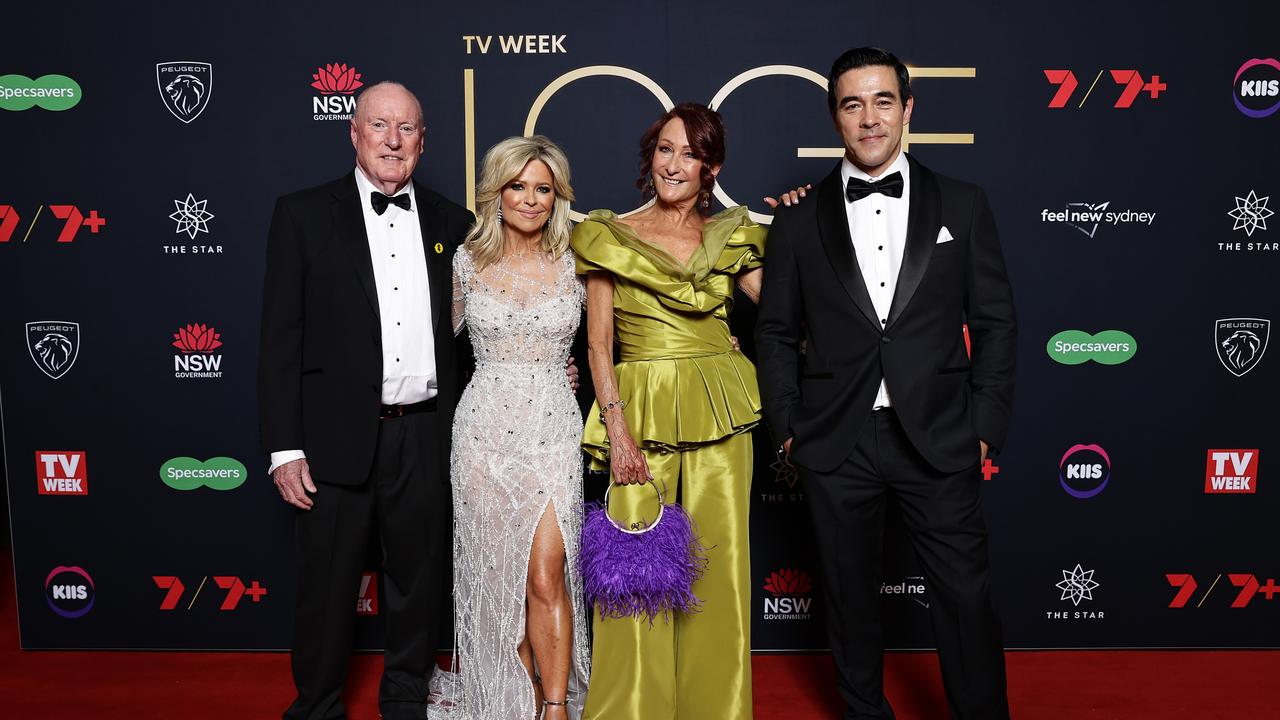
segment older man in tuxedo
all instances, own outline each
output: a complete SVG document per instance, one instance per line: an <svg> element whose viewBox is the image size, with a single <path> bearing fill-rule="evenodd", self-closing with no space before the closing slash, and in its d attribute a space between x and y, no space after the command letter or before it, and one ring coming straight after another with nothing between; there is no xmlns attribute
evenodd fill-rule
<svg viewBox="0 0 1280 720"><path fill-rule="evenodd" d="M962 720L1009 717L1000 626L990 600L986 527L980 509L980 464L991 447L1000 447L1009 427L1014 378L1016 331L1013 299L991 210L982 189L935 173L902 151L902 137L914 105L907 68L892 54L872 47L846 51L834 64L828 80L829 111L845 147L844 159L818 187L815 200L779 210L771 229L757 329L757 345L765 417L804 482L822 563L829 636L847 719L895 717L883 693L883 653L879 603L885 506L889 494L895 496L927 582L944 685L953 715ZM969 356L961 328L967 324L973 346Z"/></svg>
<svg viewBox="0 0 1280 720"><path fill-rule="evenodd" d="M298 696L283 717L314 720L346 717L341 697L351 648L356 596L370 542L378 543L384 580L385 666L378 695L383 719L424 718L427 683L437 650L441 610L447 610L444 568L450 529L448 466L452 415L459 392L458 355L449 317L452 255L473 220L471 213L411 179L424 146L422 109L416 97L400 84L385 82L368 87L358 99L350 131L357 167L337 180L279 198L268 237L259 370L259 396L262 440L280 496L295 507L299 565L292 668Z"/></svg>

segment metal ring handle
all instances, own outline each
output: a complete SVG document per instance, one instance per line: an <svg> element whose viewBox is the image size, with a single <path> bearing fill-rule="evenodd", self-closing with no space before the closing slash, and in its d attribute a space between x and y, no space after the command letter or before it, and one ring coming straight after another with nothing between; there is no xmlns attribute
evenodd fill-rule
<svg viewBox="0 0 1280 720"><path fill-rule="evenodd" d="M622 532L634 535L644 534L654 529L662 519L665 509L664 496L654 480L650 480L647 484L653 487L658 499L659 511L656 518L644 528L636 528L637 523L632 523L631 528L624 527L612 518L609 514L609 496L613 487L622 485L611 480L606 490L604 500L604 512L605 516L613 526Z"/></svg>

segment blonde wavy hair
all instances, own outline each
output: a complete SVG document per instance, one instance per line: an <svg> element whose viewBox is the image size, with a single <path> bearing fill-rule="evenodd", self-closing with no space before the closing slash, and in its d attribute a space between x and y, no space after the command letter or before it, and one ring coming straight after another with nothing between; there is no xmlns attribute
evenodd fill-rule
<svg viewBox="0 0 1280 720"><path fill-rule="evenodd" d="M569 163L563 150L546 136L534 135L529 137L515 136L504 139L488 150L483 159L481 175L476 192L476 221L464 241L478 271L501 259L505 245L505 236L498 215L503 189L518 176L530 161L539 160L548 167L552 175L556 200L541 235L541 246L553 259L558 258L568 249L571 232L570 209L574 196L570 181Z"/></svg>

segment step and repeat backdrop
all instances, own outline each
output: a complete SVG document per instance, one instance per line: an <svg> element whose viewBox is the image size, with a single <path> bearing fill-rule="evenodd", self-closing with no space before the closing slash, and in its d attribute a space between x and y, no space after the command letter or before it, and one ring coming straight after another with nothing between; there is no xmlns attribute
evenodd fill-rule
<svg viewBox="0 0 1280 720"><path fill-rule="evenodd" d="M145 8L22 3L5 11L8 32L0 60L0 298L0 384L21 640L24 648L286 648L290 643L294 580L293 511L277 497L256 439L255 372L266 232L275 197L349 173L355 165L348 124L360 88L391 78L421 96L428 134L418 178L461 204L472 204L479 156L503 136L541 132L561 142L572 160L578 210L636 207L637 138L664 109L687 99L717 106L728 124L728 159L714 197L720 206L746 204L768 224L763 196L825 176L841 153L823 93L830 62L847 47L868 44L894 49L913 69L916 102L908 151L935 170L982 184L992 199L1012 277L1021 325L1015 426L1005 449L982 470L997 602L1010 647L1280 647L1280 560L1275 530L1280 480L1261 457L1279 452L1280 350L1268 350L1273 321L1280 321L1280 61L1280 13L1272 3L1229 1L1185 11L1175 4L1079 2L1042 8L974 3L733 2L405 4L371 7L319 0L293 4L179 3ZM802 486L760 432L752 505L753 643L757 650L823 649L823 611ZM930 647L929 588L896 530L882 589L891 647ZM379 648L379 577L373 564L353 603L364 647ZM734 332L749 341L755 309L739 302Z"/></svg>

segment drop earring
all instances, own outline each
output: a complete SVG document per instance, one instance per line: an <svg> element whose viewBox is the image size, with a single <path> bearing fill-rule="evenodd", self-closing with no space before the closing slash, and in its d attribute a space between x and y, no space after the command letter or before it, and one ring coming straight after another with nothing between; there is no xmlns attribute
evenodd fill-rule
<svg viewBox="0 0 1280 720"><path fill-rule="evenodd" d="M500 206L497 211L497 221L499 225L503 224L503 212Z"/></svg>

